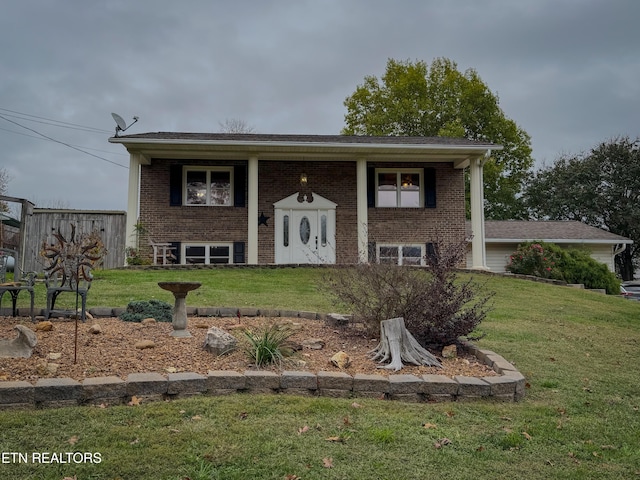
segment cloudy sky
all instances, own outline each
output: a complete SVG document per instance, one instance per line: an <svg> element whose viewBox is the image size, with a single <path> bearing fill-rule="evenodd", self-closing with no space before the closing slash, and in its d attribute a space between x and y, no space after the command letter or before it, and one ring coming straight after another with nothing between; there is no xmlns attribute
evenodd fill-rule
<svg viewBox="0 0 640 480"><path fill-rule="evenodd" d="M217 132L225 119L242 119L258 133L338 134L344 125L344 101L368 75L382 76L388 59L433 61L437 56L454 60L461 71L472 67L499 98L504 113L531 135L536 165L548 164L561 154L579 153L618 135L640 136L640 3L636 0L239 0L117 0L90 2L83 0L3 0L0 11L0 166L9 173L8 195L28 199L42 207L125 210L129 162L124 147L107 143L115 128L110 112L117 112L129 123L134 115L140 118L126 133L164 131Z"/></svg>

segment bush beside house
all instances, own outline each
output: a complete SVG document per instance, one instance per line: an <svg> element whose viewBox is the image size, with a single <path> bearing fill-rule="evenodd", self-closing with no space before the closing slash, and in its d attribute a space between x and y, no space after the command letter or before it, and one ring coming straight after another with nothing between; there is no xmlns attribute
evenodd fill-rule
<svg viewBox="0 0 640 480"><path fill-rule="evenodd" d="M536 276L542 278L561 280L571 284L584 284L587 289L604 289L609 294L618 294L620 290L620 282L614 273L609 270L606 265L597 261L591 257L588 251L576 248L564 249L555 244L537 241L521 243L515 252L510 256L510 260L506 268L511 273Z"/></svg>

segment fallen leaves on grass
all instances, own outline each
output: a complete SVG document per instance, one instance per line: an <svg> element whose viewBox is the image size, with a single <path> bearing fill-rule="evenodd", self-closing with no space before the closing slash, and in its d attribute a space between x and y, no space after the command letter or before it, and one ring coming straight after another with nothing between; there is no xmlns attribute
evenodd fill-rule
<svg viewBox="0 0 640 480"><path fill-rule="evenodd" d="M307 432L309 429L310 428L306 425L298 429L298 435L300 435Z"/></svg>
<svg viewBox="0 0 640 480"><path fill-rule="evenodd" d="M422 427L426 429L435 429L437 428L436 424L430 423L426 423L422 424Z"/></svg>
<svg viewBox="0 0 640 480"><path fill-rule="evenodd" d="M333 459L329 457L330 458L325 457L327 458L323 458L322 463L323 461L323 467L326 468L333 468Z"/></svg>

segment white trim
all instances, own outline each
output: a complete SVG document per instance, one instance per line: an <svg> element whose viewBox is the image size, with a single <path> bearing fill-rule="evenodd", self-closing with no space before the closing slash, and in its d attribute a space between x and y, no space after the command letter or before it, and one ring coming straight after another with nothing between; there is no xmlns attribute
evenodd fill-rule
<svg viewBox="0 0 640 480"><path fill-rule="evenodd" d="M258 265L258 209L259 181L258 174L259 168L258 157L251 156L248 161L247 212L248 216L247 237L247 263L251 265Z"/></svg>
<svg viewBox="0 0 640 480"><path fill-rule="evenodd" d="M135 230L135 226L139 217L139 209L140 179L140 159L138 154L130 154L130 160L128 186L127 208L126 223L126 236L125 243L126 247L137 248Z"/></svg>
<svg viewBox="0 0 640 480"><path fill-rule="evenodd" d="M302 202L297 201L301 193L297 192L278 201L273 204L276 209L300 210L321 209L336 209L337 204L315 193L311 193L311 197L310 199L305 196Z"/></svg>
<svg viewBox="0 0 640 480"><path fill-rule="evenodd" d="M368 223L367 172L367 162L365 158L361 158L357 160L356 166L357 178L356 184L357 206L357 225L358 247L358 263L368 263Z"/></svg>
<svg viewBox="0 0 640 480"><path fill-rule="evenodd" d="M487 270L484 222L484 205L483 182L483 170L484 162L490 157L490 149L486 154L484 158L480 157L473 160L470 165L470 193L472 237L472 268L479 270Z"/></svg>
<svg viewBox="0 0 640 480"><path fill-rule="evenodd" d="M414 143L416 144L402 143L395 144L389 143L348 143L338 142L272 141L266 140L260 141L218 140L196 139L164 139L142 138L110 137L109 143L119 143L125 145L192 145L213 146L250 147L260 147L268 151L272 149L291 149L295 146L299 149L312 148L335 149L364 151L371 150L407 150L457 152L475 155L481 154L489 150L502 150L502 146L493 144L461 145Z"/></svg>
<svg viewBox="0 0 640 480"><path fill-rule="evenodd" d="M535 240L547 243L574 244L600 244L607 245L630 244L634 244L633 240L623 239L614 239L610 240L602 239L582 239L560 238L556 239L536 238ZM486 238L484 242L488 244L511 243L520 243L534 241L530 238Z"/></svg>

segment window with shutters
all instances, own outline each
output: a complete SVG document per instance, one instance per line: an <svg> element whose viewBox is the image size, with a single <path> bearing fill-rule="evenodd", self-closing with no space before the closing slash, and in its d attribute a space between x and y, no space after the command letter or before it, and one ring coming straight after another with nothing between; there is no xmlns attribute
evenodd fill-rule
<svg viewBox="0 0 640 480"><path fill-rule="evenodd" d="M232 258L232 244L228 243L217 243L195 244L188 243L190 244L183 244L183 256L185 264L202 264L206 265L213 264L228 264L233 263Z"/></svg>
<svg viewBox="0 0 640 480"><path fill-rule="evenodd" d="M420 208L423 204L424 193L423 180L423 171L418 169L376 169L376 173L375 177L376 183L376 207L407 208Z"/></svg>
<svg viewBox="0 0 640 480"><path fill-rule="evenodd" d="M396 245L382 244L377 246L377 259L378 263L404 265L424 265L424 247L421 245Z"/></svg>
<svg viewBox="0 0 640 480"><path fill-rule="evenodd" d="M185 167L183 176L184 180L184 205L229 206L233 205L233 169L229 167L219 167L203 168Z"/></svg>

